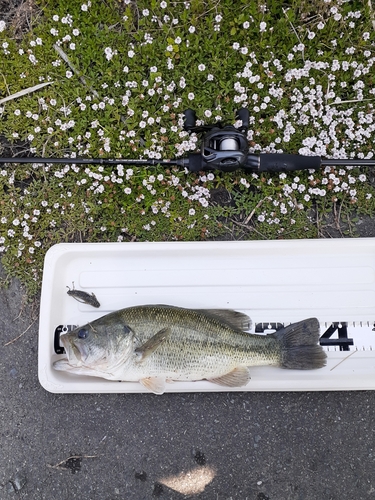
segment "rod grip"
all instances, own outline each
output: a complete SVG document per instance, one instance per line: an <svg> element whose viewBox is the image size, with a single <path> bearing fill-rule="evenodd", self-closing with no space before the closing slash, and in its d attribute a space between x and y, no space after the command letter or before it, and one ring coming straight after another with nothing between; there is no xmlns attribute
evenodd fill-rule
<svg viewBox="0 0 375 500"><path fill-rule="evenodd" d="M267 153L259 155L259 163L258 172L283 172L312 169L316 170L321 167L321 156L307 156L288 154Z"/></svg>

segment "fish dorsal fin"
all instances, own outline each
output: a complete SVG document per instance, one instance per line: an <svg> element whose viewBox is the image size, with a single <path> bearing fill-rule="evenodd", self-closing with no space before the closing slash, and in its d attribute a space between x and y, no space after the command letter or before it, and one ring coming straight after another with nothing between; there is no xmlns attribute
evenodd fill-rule
<svg viewBox="0 0 375 500"><path fill-rule="evenodd" d="M243 366L239 366L234 369L230 372L222 376L210 379L206 379L211 382L220 385L230 387L239 387L247 385L250 379L250 373L248 368Z"/></svg>
<svg viewBox="0 0 375 500"><path fill-rule="evenodd" d="M148 377L146 378L140 379L139 381L142 385L155 394L156 394L160 395L164 393L165 389L165 379L161 377Z"/></svg>
<svg viewBox="0 0 375 500"><path fill-rule="evenodd" d="M251 327L251 319L245 314L234 310L228 309L196 309L196 312L202 313L208 316L216 319L235 329L243 331L248 331Z"/></svg>
<svg viewBox="0 0 375 500"><path fill-rule="evenodd" d="M138 362L144 361L147 357L151 355L166 339L171 333L171 329L168 327L162 329L149 339L141 346L135 349L135 353Z"/></svg>

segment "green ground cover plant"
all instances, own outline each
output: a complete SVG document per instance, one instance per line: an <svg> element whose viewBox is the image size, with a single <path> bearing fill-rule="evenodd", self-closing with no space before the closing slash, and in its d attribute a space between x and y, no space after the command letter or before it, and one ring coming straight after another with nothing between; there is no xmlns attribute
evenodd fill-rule
<svg viewBox="0 0 375 500"><path fill-rule="evenodd" d="M219 121L236 125L235 110L247 106L250 112L249 143L251 152L295 153L336 158L373 158L375 84L374 79L374 13L370 1L319 0L261 1L203 0L181 1L90 0L84 3L68 0L40 1L21 36L12 17L0 21L0 137L0 155L18 144L17 154L41 156L102 158L174 158L199 149L199 137L183 130L183 110L193 107L202 125ZM0 249L3 265L10 276L18 276L33 295L40 287L44 254L54 243L78 241L119 241L194 240L214 238L302 238L319 236L317 213L353 217L359 214L374 214L375 192L368 172L354 167L333 167L289 174L200 173L195 175L178 168L155 167L0 164ZM17 97L15 93L38 86L36 90Z"/></svg>

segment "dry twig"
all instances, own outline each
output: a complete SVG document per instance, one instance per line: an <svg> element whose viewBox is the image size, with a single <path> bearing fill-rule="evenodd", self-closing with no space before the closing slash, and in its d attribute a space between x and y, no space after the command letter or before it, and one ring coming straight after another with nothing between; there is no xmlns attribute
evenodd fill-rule
<svg viewBox="0 0 375 500"><path fill-rule="evenodd" d="M9 345L13 343L23 336L34 324L36 320L35 318L34 320L27 328L27 329L15 338L5 344L4 343L4 347Z"/></svg>
<svg viewBox="0 0 375 500"><path fill-rule="evenodd" d="M31 87L27 88L16 93L1 99L0 100L0 104L2 104L6 102L28 94L40 89L48 85L50 85L54 83L52 80L51 82L47 82L41 83Z"/></svg>
<svg viewBox="0 0 375 500"><path fill-rule="evenodd" d="M55 44L53 46L60 56L75 74L76 74L83 85L87 86L96 98L99 98L99 94L89 85L87 84L86 80L82 75L80 71L74 66L70 60L67 55L59 45Z"/></svg>

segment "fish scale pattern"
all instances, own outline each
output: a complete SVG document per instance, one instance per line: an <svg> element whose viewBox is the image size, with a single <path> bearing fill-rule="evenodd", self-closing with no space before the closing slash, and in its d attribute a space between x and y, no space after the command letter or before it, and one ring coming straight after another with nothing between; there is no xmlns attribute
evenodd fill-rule
<svg viewBox="0 0 375 500"><path fill-rule="evenodd" d="M270 336L248 334L235 326L230 326L232 310L228 312L226 321L224 312L217 318L214 312L210 313L167 306L143 306L125 309L119 312L122 321L133 330L137 340L137 347L142 345L159 331L165 328L170 328L170 332L165 341L149 356L143 362L135 362L132 369L141 377L146 374L150 377L163 375L174 380L195 380L217 377L229 372L238 366L267 365L278 365L280 361L280 350L278 341Z"/></svg>

